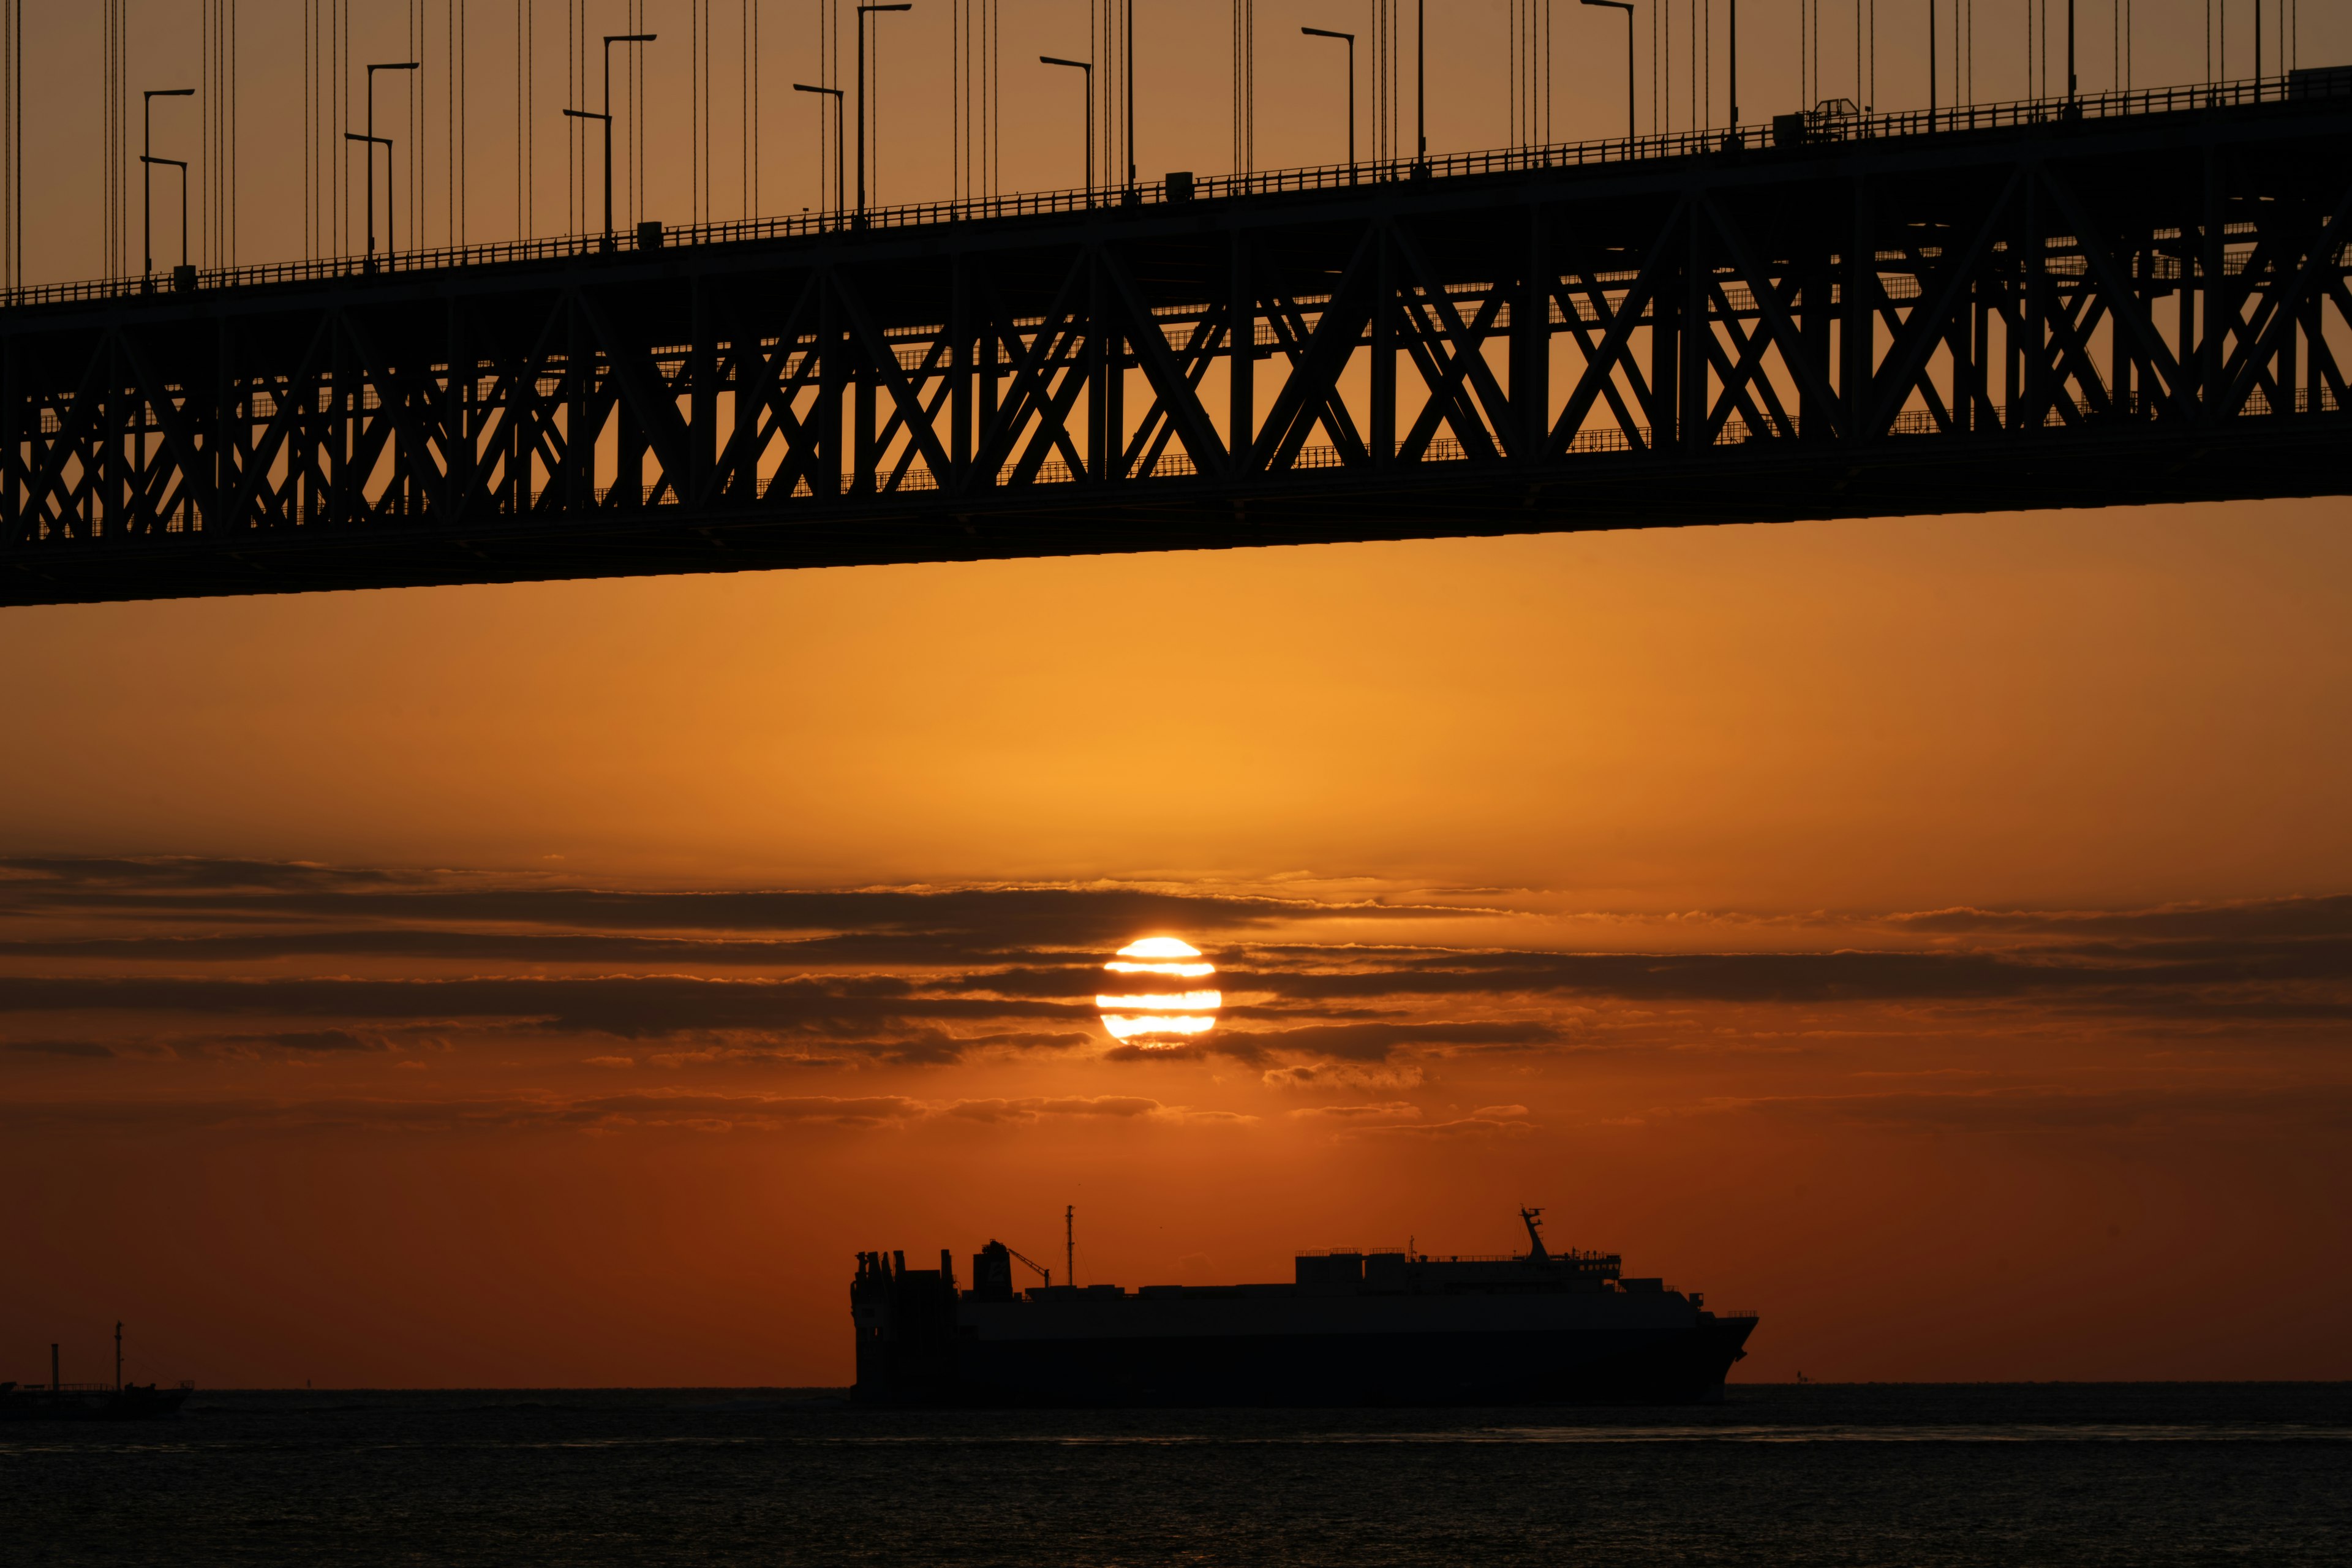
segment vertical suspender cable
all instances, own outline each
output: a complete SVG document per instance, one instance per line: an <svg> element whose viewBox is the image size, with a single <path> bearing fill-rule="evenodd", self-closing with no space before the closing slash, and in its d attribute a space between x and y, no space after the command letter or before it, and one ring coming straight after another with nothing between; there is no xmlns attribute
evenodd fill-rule
<svg viewBox="0 0 2352 1568"><path fill-rule="evenodd" d="M101 257L103 276L113 277L113 245L112 237L113 205L112 84L112 0L106 0L102 14L100 108L101 111Z"/></svg>
<svg viewBox="0 0 2352 1568"><path fill-rule="evenodd" d="M763 208L760 177L761 97L760 0L744 0L747 40L745 45L747 97L746 121L745 217L756 218Z"/></svg>
<svg viewBox="0 0 2352 1568"><path fill-rule="evenodd" d="M877 26L869 34L866 53L866 78L861 88L861 95L870 106L867 121L867 179L875 206L883 205L881 192L882 149L880 132L880 93L882 37L887 29Z"/></svg>
<svg viewBox="0 0 2352 1568"><path fill-rule="evenodd" d="M700 75L699 91L702 108L702 121L700 129L700 153L703 175L703 221L708 222L715 218L715 176L712 157L712 126L716 84L711 69L711 37L715 23L710 0L701 0L701 54L698 63Z"/></svg>
<svg viewBox="0 0 2352 1568"><path fill-rule="evenodd" d="M303 229L306 259L316 258L315 227L316 136L314 7L311 0L302 0L303 98Z"/></svg>
<svg viewBox="0 0 2352 1568"><path fill-rule="evenodd" d="M832 115L825 112L825 102L821 97L814 106L817 113L818 130L816 143L819 155L815 170L818 196L815 209L821 213L828 210L834 188L825 175L838 155L833 139ZM835 52L832 47L831 12L834 0L814 0L817 27L818 85L835 86L833 73Z"/></svg>
<svg viewBox="0 0 2352 1568"><path fill-rule="evenodd" d="M115 191L114 42L114 0L105 0L102 11L100 110L101 113L101 256L103 275L110 279L116 274L114 229L116 200Z"/></svg>
<svg viewBox="0 0 2352 1568"><path fill-rule="evenodd" d="M739 126L740 147L739 172L741 193L741 216L747 220L754 216L751 186L751 157L752 110L751 79L756 51L752 20L753 0L742 0L739 28L739 73L740 90Z"/></svg>
<svg viewBox="0 0 2352 1568"><path fill-rule="evenodd" d="M536 0L519 0L519 70L522 79L518 97L520 163L518 183L518 202L520 212L520 237L530 238L536 235L535 191L536 187Z"/></svg>
<svg viewBox="0 0 2352 1568"><path fill-rule="evenodd" d="M11 151L12 186L15 193L11 215L11 248L16 283L21 288L26 282L23 248L24 82L23 0L12 0L13 11L12 35L15 44L12 69Z"/></svg>
<svg viewBox="0 0 2352 1568"><path fill-rule="evenodd" d="M5 270L5 283L11 289L18 286L17 250L15 241L15 216L16 208L16 114L17 78L16 61L18 41L17 0L6 0L0 6L0 142L5 142L5 165L0 165L0 183L5 183L5 199L0 199L0 270Z"/></svg>
<svg viewBox="0 0 2352 1568"><path fill-rule="evenodd" d="M689 221L700 223L706 174L702 129L706 84L702 68L704 28L707 21L706 0L689 0L688 48L689 202Z"/></svg>
<svg viewBox="0 0 2352 1568"><path fill-rule="evenodd" d="M424 111L424 73L421 67L424 56L425 0L410 0L410 49L405 58L420 61L420 70L407 72L410 138L414 144L407 159L410 214L406 230L420 245L424 237L424 181L427 162L426 122Z"/></svg>
<svg viewBox="0 0 2352 1568"><path fill-rule="evenodd" d="M566 143L566 233L575 234L580 231L579 211L581 204L579 158L582 121L568 117L564 121ZM566 96L564 101L571 106L582 105L577 20L582 0L565 0Z"/></svg>
<svg viewBox="0 0 2352 1568"><path fill-rule="evenodd" d="M951 203L962 200L968 189L971 142L970 90L971 6L964 0L949 0L950 49L950 195Z"/></svg>
<svg viewBox="0 0 2352 1568"><path fill-rule="evenodd" d="M1002 194L1001 162L1001 84L1000 65L1001 30L1000 0L986 0L989 18L987 83L989 107L990 193L992 197Z"/></svg>
<svg viewBox="0 0 2352 1568"><path fill-rule="evenodd" d="M627 222L633 225L642 218L644 197L642 186L643 149L644 50L633 47L626 51L625 75L630 132L625 140L627 184ZM644 32L643 0L631 0L625 8L629 32ZM689 42L688 74L692 71L691 46Z"/></svg>
<svg viewBox="0 0 2352 1568"><path fill-rule="evenodd" d="M514 150L515 237L519 239L530 238L530 225L527 208L529 153L529 119L531 95L528 84L528 60L531 31L527 12L530 0L515 0L514 23L516 46Z"/></svg>
<svg viewBox="0 0 2352 1568"><path fill-rule="evenodd" d="M460 62L457 41L458 11L462 0L444 0L445 107L444 111L445 162L445 246L455 247L457 243L458 178L457 174L457 107L459 92Z"/></svg>
<svg viewBox="0 0 2352 1568"><path fill-rule="evenodd" d="M22 84L17 58L21 46L20 0L7 0L0 11L0 96L4 96L5 161L5 199L0 205L0 265L5 265L6 286L12 289L22 286L20 248L17 223L20 163L16 153L21 138L21 117L18 107Z"/></svg>
<svg viewBox="0 0 2352 1568"><path fill-rule="evenodd" d="M632 85L630 102L632 163L630 174L632 223L643 221L646 194L644 186L645 148L645 50L632 47L630 79ZM631 0L631 32L645 32L644 0Z"/></svg>
<svg viewBox="0 0 2352 1568"><path fill-rule="evenodd" d="M625 174L623 224L634 224L638 218L641 196L638 189L639 140L642 119L639 96L641 51L633 47L625 52L624 66L625 93L628 121L627 134L622 139ZM624 10L627 31L634 33L643 31L640 0L629 0Z"/></svg>

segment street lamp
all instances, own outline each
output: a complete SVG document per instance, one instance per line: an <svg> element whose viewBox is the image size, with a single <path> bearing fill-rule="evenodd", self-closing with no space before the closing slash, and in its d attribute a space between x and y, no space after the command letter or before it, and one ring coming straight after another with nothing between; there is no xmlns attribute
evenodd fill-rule
<svg viewBox="0 0 2352 1568"><path fill-rule="evenodd" d="M1140 200L1137 185L1133 142L1134 130L1134 85L1133 0L1127 0L1122 36L1125 50L1123 95L1125 105L1125 134L1127 163L1126 201L1131 204Z"/></svg>
<svg viewBox="0 0 2352 1568"><path fill-rule="evenodd" d="M182 174L184 220L182 265L186 263L185 221L187 167L184 161L160 160L152 157L152 100L156 96L185 97L194 95L194 89L145 89L142 103L142 219L143 288L152 289L152 166L158 163L176 163Z"/></svg>
<svg viewBox="0 0 2352 1568"><path fill-rule="evenodd" d="M1417 143L1415 173L1422 175L1427 174L1427 145L1425 118L1425 44L1426 0L1419 0L1416 16L1416 132Z"/></svg>
<svg viewBox="0 0 2352 1568"><path fill-rule="evenodd" d="M857 36L856 53L857 75L860 86L859 129L857 142L857 226L864 227L866 205L866 110L865 102L866 17L871 14L886 12L905 12L912 10L910 0L894 4L860 4L857 7Z"/></svg>
<svg viewBox="0 0 2352 1568"><path fill-rule="evenodd" d="M182 251L181 265L175 273L175 279L193 279L193 269L188 263L188 165L186 161L142 155L142 163L145 165L165 164L177 168L180 174L182 187ZM149 264L149 274L144 280L143 288L152 292L152 258ZM193 287L193 282L175 281L175 287L184 288Z"/></svg>
<svg viewBox="0 0 2352 1568"><path fill-rule="evenodd" d="M2076 96L2075 51L2076 37L2074 0L2067 0L2067 50L2068 98L2071 103ZM2257 0L2254 7L2257 96L2259 91L2261 52L2261 2Z"/></svg>
<svg viewBox="0 0 2352 1568"><path fill-rule="evenodd" d="M1040 61L1048 65L1078 69L1085 73L1086 84L1085 113L1086 185L1089 208L1095 185L1095 167L1093 136L1094 89L1091 63L1040 55Z"/></svg>
<svg viewBox="0 0 2352 1568"><path fill-rule="evenodd" d="M373 145L383 145L386 154L388 196L386 218L386 253L395 248L393 239L397 193L394 188L393 140L374 134L373 121L373 89L374 74L381 69L417 70L418 61L370 64L366 66L366 133L344 132L345 140L370 144L365 156L367 232L367 254L372 270L376 252L373 185Z"/></svg>
<svg viewBox="0 0 2352 1568"><path fill-rule="evenodd" d="M844 90L836 88L793 83L794 91L828 96L832 99L835 122L834 138L835 149L834 192L834 212L839 215L843 205L843 174L842 122L845 97Z"/></svg>
<svg viewBox="0 0 2352 1568"><path fill-rule="evenodd" d="M657 35L611 35L604 37L603 111L590 111L566 108L562 112L567 117L602 121L604 127L604 248L614 249L614 233L612 220L612 117L610 113L610 48L613 44L620 42L637 44L656 41Z"/></svg>
<svg viewBox="0 0 2352 1568"><path fill-rule="evenodd" d="M1727 93L1731 128L1727 139L1728 145L1738 145L1739 113L1738 93L1737 52L1738 31L1737 27L1738 0L1728 0L1728 43Z"/></svg>
<svg viewBox="0 0 2352 1568"><path fill-rule="evenodd" d="M1353 184L1357 161L1355 134L1356 118L1355 93L1355 35L1350 32L1330 30L1303 26L1300 32L1306 36L1344 40L1348 47L1348 161L1350 171L1350 183Z"/></svg>
<svg viewBox="0 0 2352 1568"><path fill-rule="evenodd" d="M1579 0L1582 5L1622 9L1625 13L1627 23L1627 102L1629 147L1636 130L1634 80L1634 40L1633 26L1635 7L1632 0Z"/></svg>

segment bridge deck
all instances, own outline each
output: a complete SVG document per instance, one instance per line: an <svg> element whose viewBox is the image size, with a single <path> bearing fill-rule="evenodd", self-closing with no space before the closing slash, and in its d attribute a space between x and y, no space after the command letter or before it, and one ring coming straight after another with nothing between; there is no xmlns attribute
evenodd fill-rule
<svg viewBox="0 0 2352 1568"><path fill-rule="evenodd" d="M1696 140L1475 154L1412 171L1307 171L1119 199L1022 198L1034 210L895 209L859 229L801 223L724 227L607 250L583 237L362 268L348 261L206 277L186 293L64 286L0 310L0 603L45 602L2331 493L2344 489L2352 199L2352 102L2272 85L1978 114L1782 126L1783 145Z"/></svg>

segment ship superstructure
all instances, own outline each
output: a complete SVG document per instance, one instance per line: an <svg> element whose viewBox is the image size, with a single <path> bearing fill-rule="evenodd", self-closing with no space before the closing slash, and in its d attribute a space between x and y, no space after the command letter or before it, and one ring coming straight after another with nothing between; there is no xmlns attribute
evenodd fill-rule
<svg viewBox="0 0 2352 1568"><path fill-rule="evenodd" d="M1757 1321L1755 1314L1710 1311L1699 1295L1667 1289L1661 1279L1626 1279L1618 1255L1546 1249L1537 1210L1522 1210L1531 1243L1527 1254L1494 1257L1434 1256L1415 1250L1344 1250L1298 1255L1288 1284L1014 1287L1013 1249L993 1239L973 1255L971 1286L961 1289L950 1251L936 1269L908 1267L904 1252L861 1252L851 1292L860 1402L985 1405L1468 1405L1599 1402L1685 1403L1717 1400Z"/></svg>

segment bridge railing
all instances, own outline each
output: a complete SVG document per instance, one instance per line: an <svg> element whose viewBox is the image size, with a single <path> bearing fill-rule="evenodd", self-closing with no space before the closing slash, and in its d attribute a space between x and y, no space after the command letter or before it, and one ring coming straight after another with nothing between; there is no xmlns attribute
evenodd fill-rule
<svg viewBox="0 0 2352 1568"><path fill-rule="evenodd" d="M677 246L719 245L1246 197L1392 183L1683 158L1768 148L1869 142L2034 125L2352 97L2352 67L2233 81L1882 112L1862 112L1842 100L1757 124L1451 153L1414 161L1339 163L1191 178L1189 183L1055 190L898 205L856 213L812 213L667 228L648 224L642 233L576 234L467 246L416 248L375 257L344 256L195 270L195 288L211 290L550 260ZM0 290L0 308L171 294L173 279L159 276L81 280Z"/></svg>

